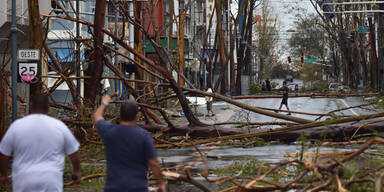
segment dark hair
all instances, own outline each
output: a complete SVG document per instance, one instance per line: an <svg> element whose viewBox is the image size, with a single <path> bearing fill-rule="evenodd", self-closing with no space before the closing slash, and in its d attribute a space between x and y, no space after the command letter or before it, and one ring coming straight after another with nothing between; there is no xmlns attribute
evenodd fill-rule
<svg viewBox="0 0 384 192"><path fill-rule="evenodd" d="M31 107L32 112L47 113L48 113L49 109L49 107L48 96L45 94L37 94L32 98L32 102Z"/></svg>
<svg viewBox="0 0 384 192"><path fill-rule="evenodd" d="M285 81L283 81L283 84L286 85L288 83Z"/></svg>
<svg viewBox="0 0 384 192"><path fill-rule="evenodd" d="M122 102L120 109L120 117L121 121L131 121L135 120L137 113L138 115L139 110L138 105L133 101L127 101L123 103Z"/></svg>

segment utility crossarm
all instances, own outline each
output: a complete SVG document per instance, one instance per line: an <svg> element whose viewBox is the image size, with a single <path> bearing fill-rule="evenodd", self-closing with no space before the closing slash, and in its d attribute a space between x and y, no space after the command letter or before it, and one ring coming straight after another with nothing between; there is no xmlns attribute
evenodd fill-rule
<svg viewBox="0 0 384 192"><path fill-rule="evenodd" d="M327 12L323 12L323 14L337 14L342 13L340 14L349 13L384 13L384 10L360 10L358 11L341 11Z"/></svg>
<svg viewBox="0 0 384 192"><path fill-rule="evenodd" d="M327 3L323 3L323 5L351 5L366 4L383 4L384 2L384 1L366 1L362 2L343 2Z"/></svg>
<svg viewBox="0 0 384 192"><path fill-rule="evenodd" d="M333 65L321 63L315 62L316 63L312 63L312 64L325 66L329 67L333 67L331 66Z"/></svg>

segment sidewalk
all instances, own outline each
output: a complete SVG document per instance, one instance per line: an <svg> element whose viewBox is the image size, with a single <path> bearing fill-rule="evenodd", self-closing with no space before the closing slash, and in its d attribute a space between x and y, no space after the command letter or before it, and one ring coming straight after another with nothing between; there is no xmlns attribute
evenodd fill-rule
<svg viewBox="0 0 384 192"><path fill-rule="evenodd" d="M202 114L204 114L204 116L200 116L199 119L204 123L208 124L212 124L216 123L229 121L235 113L234 108L234 106L226 103L224 102L213 102L213 110L215 114L215 116L209 116L211 117L206 116L207 113L206 104L205 104L198 106L198 111Z"/></svg>

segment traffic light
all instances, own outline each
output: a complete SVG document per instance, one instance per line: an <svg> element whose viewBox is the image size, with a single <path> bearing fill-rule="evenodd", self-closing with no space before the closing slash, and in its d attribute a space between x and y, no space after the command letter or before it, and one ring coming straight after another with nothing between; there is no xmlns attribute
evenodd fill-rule
<svg viewBox="0 0 384 192"><path fill-rule="evenodd" d="M304 56L301 56L300 59L301 63L304 64Z"/></svg>
<svg viewBox="0 0 384 192"><path fill-rule="evenodd" d="M291 63L291 57L289 56L286 58L288 59L288 63Z"/></svg>

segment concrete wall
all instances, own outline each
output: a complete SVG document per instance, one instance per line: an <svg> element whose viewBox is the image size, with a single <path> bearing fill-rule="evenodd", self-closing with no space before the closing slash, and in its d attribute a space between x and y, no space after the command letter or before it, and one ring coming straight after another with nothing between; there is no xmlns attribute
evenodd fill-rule
<svg viewBox="0 0 384 192"><path fill-rule="evenodd" d="M244 95L249 95L250 84L249 83L249 76L247 75L242 75L241 78L241 94Z"/></svg>
<svg viewBox="0 0 384 192"><path fill-rule="evenodd" d="M17 0L16 3L16 8L17 22L20 24L28 25L28 0ZM11 20L12 0L0 0L0 26L1 26L6 22ZM39 7L40 13L47 14L50 12L51 8L51 1L49 0L39 0Z"/></svg>
<svg viewBox="0 0 384 192"><path fill-rule="evenodd" d="M7 1L3 0L1 1L0 2L0 26L1 26L6 22L7 16L6 11L7 13Z"/></svg>

